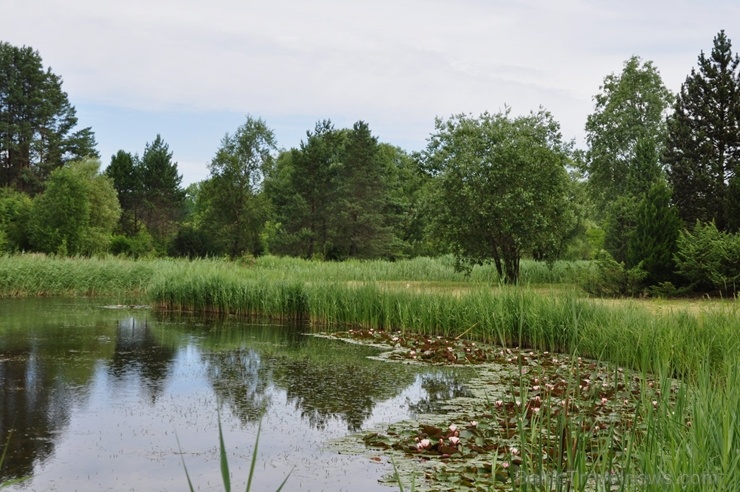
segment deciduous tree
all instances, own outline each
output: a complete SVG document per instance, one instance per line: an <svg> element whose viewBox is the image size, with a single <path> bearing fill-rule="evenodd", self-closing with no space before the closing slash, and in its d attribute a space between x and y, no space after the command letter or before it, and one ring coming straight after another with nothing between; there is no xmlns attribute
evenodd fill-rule
<svg viewBox="0 0 740 492"><path fill-rule="evenodd" d="M599 94L595 95L595 111L587 117L586 136L589 147L586 158L589 186L596 202L603 213L618 196L632 195L650 188L654 175L661 173L657 159L645 158L645 154L659 154L664 144L666 132L665 121L666 113L674 97L664 85L659 72L651 61L642 62L639 57L634 56L625 62L620 75L610 74L605 78Z"/></svg>
<svg viewBox="0 0 740 492"><path fill-rule="evenodd" d="M258 254L261 250L259 235L268 216L266 199L262 194L264 172L271 164L276 146L274 134L262 119L248 116L246 122L232 134L227 134L223 139L220 147L209 165L210 177L202 186L199 195L205 202L205 210L201 226L211 233L211 237L233 258L244 253Z"/></svg>
<svg viewBox="0 0 740 492"><path fill-rule="evenodd" d="M495 114L485 113L478 118L461 115L436 122L436 131L431 137L426 153L426 163L435 180L434 206L436 229L451 244L458 259L466 264L493 261L500 276L506 283L516 283L519 276L519 263L524 254L536 250L546 257L554 254L575 219L569 200L569 178L565 167L569 164L570 149L562 140L558 123L544 109L523 117L511 117L509 110Z"/></svg>
<svg viewBox="0 0 740 492"><path fill-rule="evenodd" d="M32 247L38 251L66 255L89 255L106 251L111 239L111 235L120 215L120 207L115 190L109 178L99 173L100 163L96 158L73 162L53 171L50 176L43 193L35 197L29 222L29 234Z"/></svg>

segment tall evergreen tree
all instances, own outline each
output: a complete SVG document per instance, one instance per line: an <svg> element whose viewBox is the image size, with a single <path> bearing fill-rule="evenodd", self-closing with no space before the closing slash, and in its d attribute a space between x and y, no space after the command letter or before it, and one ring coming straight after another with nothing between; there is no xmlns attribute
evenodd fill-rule
<svg viewBox="0 0 740 492"><path fill-rule="evenodd" d="M332 223L332 241L334 250L331 255L339 258L346 257L375 258L386 255L390 250L392 234L386 223L384 214L388 199L384 171L377 140L372 134L367 123L359 120L348 134L343 153L341 164L338 168L337 179L336 200L333 204Z"/></svg>
<svg viewBox="0 0 740 492"><path fill-rule="evenodd" d="M49 69L44 70L40 54L29 47L19 48L0 41L0 184L33 193L40 192L44 181L52 170L67 162L88 156L98 157L94 136L90 127L74 131L78 121L75 108L70 104L67 94L62 90L62 79Z"/></svg>
<svg viewBox="0 0 740 492"><path fill-rule="evenodd" d="M133 155L123 150L119 150L111 159L110 165L106 168L105 173L111 180L117 192L122 211L120 220L121 232L128 236L133 236L139 231L143 194L143 186L140 161L137 155Z"/></svg>
<svg viewBox="0 0 740 492"><path fill-rule="evenodd" d="M337 191L337 174L341 161L347 132L336 130L328 119L317 123L313 132L308 131L306 140L301 142L300 148L291 150L290 156L284 156L278 160L278 168L273 178L280 177L280 184L272 179L268 189L276 207L277 219L281 225L278 252L311 258L316 255L325 257L331 248L330 243L330 222Z"/></svg>
<svg viewBox="0 0 740 492"><path fill-rule="evenodd" d="M671 192L666 183L661 180L653 185L640 202L637 211L635 228L630 237L627 255L626 267L630 268L642 263L642 269L648 273L644 283L651 285L673 280L675 267L674 256L677 250L677 241L681 228L681 222L676 209L671 203Z"/></svg>
<svg viewBox="0 0 740 492"><path fill-rule="evenodd" d="M148 230L158 242L160 246L164 248L166 241L177 231L177 223L183 214L183 205L185 197L184 191L181 187L182 176L178 172L177 163L172 160L173 155L168 146L158 133L153 143L147 143L141 159L140 172L143 191L143 208L141 217Z"/></svg>
<svg viewBox="0 0 740 492"><path fill-rule="evenodd" d="M740 225L737 218L740 214L740 186L737 182L740 169L740 74L738 70L740 59L737 54L732 53L731 43L723 30L714 39L713 49L708 57L702 51L698 59L698 70L694 68L683 83L675 105L675 112L668 120L668 141L663 157L668 169L668 174L680 215L686 225L691 227L696 221L707 222L714 221L719 231L736 230Z"/></svg>

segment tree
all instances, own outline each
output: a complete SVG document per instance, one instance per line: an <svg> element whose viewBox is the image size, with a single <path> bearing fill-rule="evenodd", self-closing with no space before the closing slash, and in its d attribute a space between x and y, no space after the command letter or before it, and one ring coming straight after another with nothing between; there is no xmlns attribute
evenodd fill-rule
<svg viewBox="0 0 740 492"><path fill-rule="evenodd" d="M51 171L70 161L88 156L98 157L94 135L89 127L74 131L78 121L75 108L70 104L67 94L62 90L62 79L49 69L44 70L40 54L29 47L16 47L0 41L0 186L9 186L32 193L40 192L42 184Z"/></svg>
<svg viewBox="0 0 740 492"><path fill-rule="evenodd" d="M652 154L659 155L665 140L666 130L665 121L666 111L673 102L673 96L663 83L659 71L650 61L642 62L639 57L634 56L625 62L621 75L610 74L604 80L600 93L595 96L595 111L587 117L586 136L589 147L586 158L589 183L593 197L603 212L618 197L637 193L649 189L655 176L660 174L659 160L650 158Z"/></svg>
<svg viewBox="0 0 740 492"><path fill-rule="evenodd" d="M674 193L673 199L685 224L690 227L697 220L705 223L714 221L720 231L737 230L740 225L740 187L738 173L740 169L740 73L738 69L740 58L732 54L731 43L723 30L714 39L714 45L709 58L702 51L698 59L698 71L694 68L683 84L675 104L673 115L668 120L668 141L663 157L668 169L668 177Z"/></svg>
<svg viewBox="0 0 740 492"><path fill-rule="evenodd" d="M301 142L300 147L280 156L274 169L270 171L266 190L275 208L277 221L282 225L275 244L276 252L311 258L317 256L327 257L330 249L331 219L334 212L338 186L337 175L342 159L347 132L336 130L328 119L317 123L313 132L308 131L306 140Z"/></svg>
<svg viewBox="0 0 740 492"><path fill-rule="evenodd" d="M159 248L163 249L167 241L176 233L178 221L183 213L184 192L181 187L182 176L178 172L177 163L172 161L172 152L158 133L153 143L147 143L142 157L139 170L143 191L143 200L141 214L141 218L148 230L159 244Z"/></svg>
<svg viewBox="0 0 740 492"><path fill-rule="evenodd" d="M542 109L527 116L511 118L509 110L495 114L484 113L478 119L463 115L455 116L446 121L438 120L425 153L426 165L434 177L434 206L436 229L451 245L458 260L465 264L493 261L500 276L507 283L518 282L520 258L525 254L537 250L545 257L552 258L574 219L569 200L569 178L566 170L571 150L562 141L558 125L549 113Z"/></svg>
<svg viewBox="0 0 740 492"><path fill-rule="evenodd" d="M386 255L390 250L392 236L384 215L388 200L385 178L386 174L379 150L377 138L372 135L367 123L359 120L347 135L342 154L341 162L338 166L336 179L335 200L331 217L331 229L332 251L328 252L332 259L351 257L362 258L375 258Z"/></svg>
<svg viewBox="0 0 740 492"><path fill-rule="evenodd" d="M246 122L238 128L232 136L228 134L222 139L221 146L209 165L210 177L202 186L201 193L206 203L206 209L203 219L203 227L212 233L213 237L232 258L247 252L257 255L261 250L259 235L263 225L267 218L267 203L261 193L262 189L264 170L270 166L276 146L274 134L262 119L248 116Z"/></svg>
<svg viewBox="0 0 740 492"><path fill-rule="evenodd" d="M425 190L431 179L430 175L423 171L419 155L410 155L402 149L382 142L379 146L379 152L385 167L385 178L388 197L385 208L386 221L392 229L392 241L390 253L392 258L406 257L424 255L431 256L437 253L427 233L430 222L429 208L424 206Z"/></svg>
<svg viewBox="0 0 740 492"><path fill-rule="evenodd" d="M675 267L674 256L677 250L677 241L681 228L681 222L676 209L671 203L671 192L666 183L661 181L653 185L641 201L637 209L636 222L633 232L630 236L627 256L626 267L631 268L639 265L647 274L644 281L646 285L656 285L662 282L674 280L674 273Z"/></svg>
<svg viewBox="0 0 740 492"><path fill-rule="evenodd" d="M89 255L106 251L109 245L112 233L120 215L120 208L115 190L109 178L99 173L100 164L97 159L86 159L81 161L75 161L53 171L48 179L44 192L34 198L29 225L29 232L31 244L34 249L42 252L66 255Z"/></svg>
<svg viewBox="0 0 740 492"><path fill-rule="evenodd" d="M105 173L111 180L117 192L122 211L120 220L121 232L128 236L134 236L139 231L141 210L143 203L144 192L141 171L141 165L138 157L120 149L111 159L110 165L106 168Z"/></svg>
<svg viewBox="0 0 740 492"><path fill-rule="evenodd" d="M9 187L0 187L0 252L14 252L29 249L27 226L30 217L32 205L32 200L27 194L17 191Z"/></svg>

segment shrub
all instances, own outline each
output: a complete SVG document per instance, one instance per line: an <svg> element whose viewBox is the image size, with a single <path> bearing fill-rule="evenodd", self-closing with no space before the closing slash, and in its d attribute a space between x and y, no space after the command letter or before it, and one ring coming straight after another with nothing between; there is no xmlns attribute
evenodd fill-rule
<svg viewBox="0 0 740 492"><path fill-rule="evenodd" d="M617 262L607 251L603 250L597 254L591 267L582 271L579 276L579 285L589 293L601 297L618 297L626 295L636 295L642 292L642 285L648 273L643 269L641 263L632 268L626 269L623 263Z"/></svg>
<svg viewBox="0 0 740 492"><path fill-rule="evenodd" d="M684 231L680 234L677 244L678 250L675 257L678 273L688 280L694 289L702 291L718 290L732 294L737 291L737 285L740 280L740 234L732 234L724 232L718 230L714 222L703 224L698 222L692 231Z"/></svg>

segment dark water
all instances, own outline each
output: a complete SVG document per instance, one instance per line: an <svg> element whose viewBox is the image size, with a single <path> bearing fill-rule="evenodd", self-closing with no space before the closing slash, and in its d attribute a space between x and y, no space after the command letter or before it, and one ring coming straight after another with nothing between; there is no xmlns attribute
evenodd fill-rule
<svg viewBox="0 0 740 492"><path fill-rule="evenodd" d="M393 489L377 481L391 471L387 462L337 447L335 440L386 423L413 417L416 412L434 411L438 403L463 392L466 374L367 359L378 350L305 335L306 327L258 324L222 319L171 318L146 309L104 309L116 300L25 300L0 300L0 444L8 450L0 469L0 482L25 477L25 481L2 490L75 491L179 491L187 489L183 458L196 490L223 490L218 453L218 419L220 415L235 490L244 490L260 421L261 429L253 491L275 491L286 475L293 470L284 491L388 491Z"/></svg>

